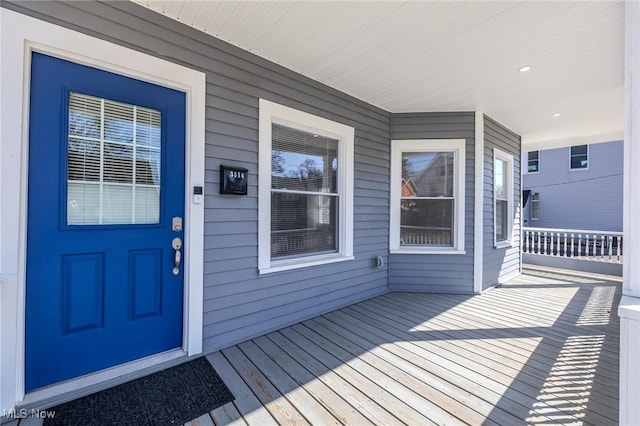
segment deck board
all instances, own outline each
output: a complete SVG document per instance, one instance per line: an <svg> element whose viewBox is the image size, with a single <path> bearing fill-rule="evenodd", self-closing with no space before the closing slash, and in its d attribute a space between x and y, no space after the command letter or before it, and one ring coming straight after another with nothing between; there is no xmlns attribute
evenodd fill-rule
<svg viewBox="0 0 640 426"><path fill-rule="evenodd" d="M598 275L528 266L524 275L480 295L461 295L390 293L314 318L210 355L209 359L236 397L235 401L210 413L213 424L349 424L353 425L380 424L390 425L457 424L483 425L528 424L566 424L615 425L618 420L619 328L616 312L620 294L620 279ZM202 418L199 424L207 424L208 419Z"/></svg>
<svg viewBox="0 0 640 426"><path fill-rule="evenodd" d="M269 426L278 424L264 407L247 384L242 379L231 364L227 360L220 351L207 356L208 359L234 396L235 400L231 403L242 416L243 420L249 425L264 425Z"/></svg>
<svg viewBox="0 0 640 426"><path fill-rule="evenodd" d="M334 362L328 367L325 363L329 360L324 356L314 355L305 351L282 333L273 333L267 337L298 360L317 377L341 396L374 424L400 424L400 421L387 410L376 402L372 397L366 393L366 384L348 371L344 372L346 368L339 368L339 362Z"/></svg>
<svg viewBox="0 0 640 426"><path fill-rule="evenodd" d="M255 343L294 380L312 395L337 418L340 423L348 425L373 425L373 423L359 412L356 408L348 403L343 397L357 398L358 397L346 392L335 393L334 388L328 385L321 379L316 378L314 374L305 368L305 366L292 357L284 350L264 335L263 337L255 339ZM334 382L328 381L332 386L336 386Z"/></svg>

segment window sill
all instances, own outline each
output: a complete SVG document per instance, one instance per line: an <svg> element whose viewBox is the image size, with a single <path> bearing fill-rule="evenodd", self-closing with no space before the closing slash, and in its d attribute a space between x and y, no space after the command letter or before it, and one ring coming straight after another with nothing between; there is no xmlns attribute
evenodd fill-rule
<svg viewBox="0 0 640 426"><path fill-rule="evenodd" d="M345 256L338 254L330 254L332 255L316 256L309 258L299 259L284 261L276 261L272 262L270 267L263 268L259 268L259 274L266 274L302 268L333 263L352 260L356 257L352 256Z"/></svg>
<svg viewBox="0 0 640 426"><path fill-rule="evenodd" d="M503 242L498 242L494 244L494 248L497 249L511 248L515 247L513 243L509 241L501 241Z"/></svg>
<svg viewBox="0 0 640 426"><path fill-rule="evenodd" d="M443 248L399 248L397 249L391 249L390 252L392 254L435 254L458 255L462 255L466 254L466 250L460 250L453 248L449 249Z"/></svg>

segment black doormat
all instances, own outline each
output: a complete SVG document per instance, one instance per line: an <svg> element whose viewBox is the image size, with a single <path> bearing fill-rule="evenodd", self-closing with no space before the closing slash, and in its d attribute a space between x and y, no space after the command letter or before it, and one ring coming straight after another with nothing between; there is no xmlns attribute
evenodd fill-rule
<svg viewBox="0 0 640 426"><path fill-rule="evenodd" d="M191 361L132 381L49 409L48 413L55 412L54 417L45 419L44 425L84 426L96 425L181 425L233 400L233 396L206 358L202 357Z"/></svg>

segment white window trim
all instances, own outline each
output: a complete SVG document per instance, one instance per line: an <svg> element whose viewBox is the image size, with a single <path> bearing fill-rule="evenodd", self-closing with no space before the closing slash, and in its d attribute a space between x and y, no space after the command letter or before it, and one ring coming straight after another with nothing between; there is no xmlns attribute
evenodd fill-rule
<svg viewBox="0 0 640 426"><path fill-rule="evenodd" d="M266 100L259 99L259 128L258 219L258 268L260 274L276 272L349 260L353 260L353 215L354 179L353 175L354 157L354 128L349 126ZM313 255L285 260L271 261L271 180L272 124L277 124L339 140L338 157L338 191L339 195L338 234L338 253Z"/></svg>
<svg viewBox="0 0 640 426"><path fill-rule="evenodd" d="M505 174L506 180L505 185L505 189L507 196L507 239L503 241L497 241L496 234L496 207L495 186L495 170L493 172L494 181L493 200L493 231L494 247L499 248L512 247L514 239L513 236L513 220L514 196L513 192L514 184L514 156L496 148L493 148L493 167L495 168L495 163L496 159L501 160L505 162Z"/></svg>
<svg viewBox="0 0 640 426"><path fill-rule="evenodd" d="M524 154L525 159L524 164L526 164L525 174L539 174L541 169L540 166L541 162L540 159L540 155L541 151L539 150L534 150L532 151L526 151ZM538 170L534 172L530 172L528 171L529 161L529 153L532 152L538 152L538 160L537 158L538 164Z"/></svg>
<svg viewBox="0 0 640 426"><path fill-rule="evenodd" d="M2 187L0 202L0 253L0 310L1 314L0 333L4 340L13 344L2 345L0 369L0 410L13 408L15 401L32 404L72 391L77 395L89 389L93 391L125 374L146 369L151 369L177 357L184 358L201 353L203 340L203 268L204 204L191 203L191 187L204 185L204 169L206 81L204 73L137 51L27 16L4 8L0 8L0 20L2 24L2 91L1 108L2 146L0 159ZM25 291L26 287L26 221L29 91L31 54L34 50L40 52L186 92L186 126L185 215L185 287L183 329L183 346L175 351L158 354L40 390L25 395L24 376Z"/></svg>
<svg viewBox="0 0 640 426"><path fill-rule="evenodd" d="M581 144L577 145L573 145L569 147L569 170L572 171L580 171L589 170L590 164L590 145L588 144ZM587 167L581 168L572 168L571 165L572 156L571 151L572 147L576 146L580 146L582 145L586 145L587 149Z"/></svg>
<svg viewBox="0 0 640 426"><path fill-rule="evenodd" d="M465 139L420 139L416 140L391 140L391 177L390 200L390 252L400 254L465 254L465 208L466 200L465 195L466 143ZM401 165L403 152L446 152L454 152L454 162L456 169L454 188L455 209L454 216L454 233L455 237L454 246L450 248L444 247L401 247L400 242L400 206L402 175Z"/></svg>

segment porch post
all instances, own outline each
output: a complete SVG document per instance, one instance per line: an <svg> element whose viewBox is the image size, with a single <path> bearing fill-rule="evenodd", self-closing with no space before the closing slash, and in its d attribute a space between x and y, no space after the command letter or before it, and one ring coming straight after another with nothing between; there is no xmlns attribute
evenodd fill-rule
<svg viewBox="0 0 640 426"><path fill-rule="evenodd" d="M623 209L624 221L623 254L624 258L623 271L623 295L618 311L621 327L620 365L619 424L624 425L640 425L640 350L640 190L640 117L640 2L625 2L625 126L624 149L624 205Z"/></svg>

